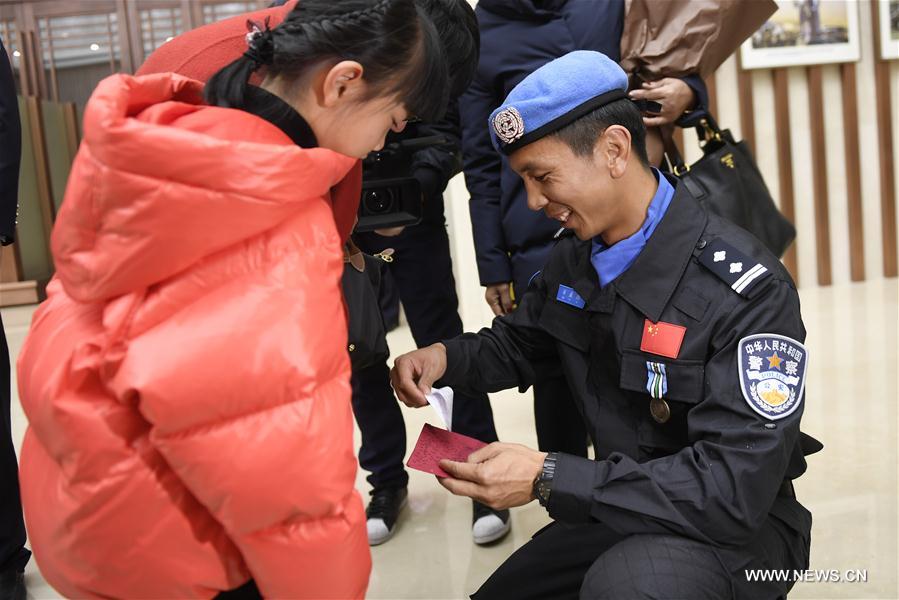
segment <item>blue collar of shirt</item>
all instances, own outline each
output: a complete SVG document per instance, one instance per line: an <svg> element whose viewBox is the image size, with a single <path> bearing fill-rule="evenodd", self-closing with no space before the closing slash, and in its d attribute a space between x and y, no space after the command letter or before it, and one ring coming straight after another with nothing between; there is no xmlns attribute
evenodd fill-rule
<svg viewBox="0 0 899 600"><path fill-rule="evenodd" d="M610 246L606 246L598 235L592 242L591 262L598 275L602 287L615 280L631 266L643 249L665 214L676 190L661 172L653 167L652 171L658 182L658 188L648 208L646 218L640 229L629 237Z"/></svg>

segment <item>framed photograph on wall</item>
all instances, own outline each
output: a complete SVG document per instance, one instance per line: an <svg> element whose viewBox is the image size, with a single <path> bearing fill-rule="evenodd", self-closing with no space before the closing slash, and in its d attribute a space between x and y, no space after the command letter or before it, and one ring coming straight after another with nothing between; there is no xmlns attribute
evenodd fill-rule
<svg viewBox="0 0 899 600"><path fill-rule="evenodd" d="M881 58L888 60L899 59L899 0L878 0L879 16L879 34Z"/></svg>
<svg viewBox="0 0 899 600"><path fill-rule="evenodd" d="M858 1L854 0L776 0L779 9L741 46L741 60L743 69L751 69L849 62L860 60Z"/></svg>

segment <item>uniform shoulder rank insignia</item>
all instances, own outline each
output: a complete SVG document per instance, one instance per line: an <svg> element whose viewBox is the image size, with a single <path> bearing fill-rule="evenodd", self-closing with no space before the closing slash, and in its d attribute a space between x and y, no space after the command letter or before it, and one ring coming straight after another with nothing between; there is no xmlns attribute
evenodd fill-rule
<svg viewBox="0 0 899 600"><path fill-rule="evenodd" d="M738 250L720 239L715 239L708 244L699 257L699 262L705 267L725 282L736 292L745 297L762 281L771 276L771 272L761 263Z"/></svg>
<svg viewBox="0 0 899 600"><path fill-rule="evenodd" d="M759 414L769 419L774 420L785 418L797 410L802 402L808 358L805 346L796 340L778 334L764 333L745 337L739 342L738 357L738 367L742 394L752 409Z"/></svg>

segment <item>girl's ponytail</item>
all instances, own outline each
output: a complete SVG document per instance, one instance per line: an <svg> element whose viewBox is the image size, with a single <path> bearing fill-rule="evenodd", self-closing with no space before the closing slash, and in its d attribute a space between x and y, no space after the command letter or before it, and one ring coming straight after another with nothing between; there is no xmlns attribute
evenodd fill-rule
<svg viewBox="0 0 899 600"><path fill-rule="evenodd" d="M263 66L270 65L274 57L273 33L269 28L267 19L264 30L250 21L247 22L249 32L247 36L248 49L242 56L220 70L207 82L204 91L204 96L208 104L229 108L240 108L243 104L249 80L253 73Z"/></svg>

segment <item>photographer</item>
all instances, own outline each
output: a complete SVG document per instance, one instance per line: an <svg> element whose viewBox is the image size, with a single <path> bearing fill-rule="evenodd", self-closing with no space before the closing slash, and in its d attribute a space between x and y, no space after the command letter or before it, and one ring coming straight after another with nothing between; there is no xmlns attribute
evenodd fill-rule
<svg viewBox="0 0 899 600"><path fill-rule="evenodd" d="M416 345L423 347L462 333L444 212L443 192L450 178L461 170L460 136L456 103L452 101L447 115L441 122L433 124L413 123L402 132L389 134L386 144L436 135L443 136L449 143L412 152L407 168L420 183L424 203L422 221L401 231L358 233L353 238L362 250L375 255L388 247L395 249L394 260L388 267L397 287ZM371 472L372 498L367 510L369 543L376 546L393 536L399 515L406 501L408 476L402 463L406 450L406 433L402 415L389 383L389 371L386 362L353 373L353 407L362 435L359 457L362 468ZM457 97L467 86L476 68L479 38L475 16L467 2L456 0L416 0L435 24L446 50L453 87L453 97ZM452 419L454 431L488 442L498 440L487 394L464 394L457 391ZM503 537L510 529L509 510L496 511L474 501L472 534L476 544L488 543Z"/></svg>

